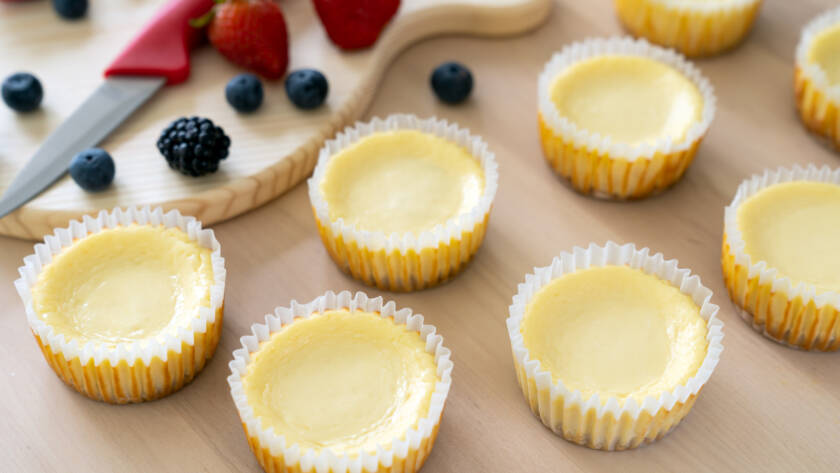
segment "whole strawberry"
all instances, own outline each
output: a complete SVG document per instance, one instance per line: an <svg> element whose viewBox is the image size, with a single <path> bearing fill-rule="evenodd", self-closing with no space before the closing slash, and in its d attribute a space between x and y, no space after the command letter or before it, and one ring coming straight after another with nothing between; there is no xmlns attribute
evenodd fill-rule
<svg viewBox="0 0 840 473"><path fill-rule="evenodd" d="M368 47L375 43L381 32L399 8L400 0L313 0L315 8L328 35L332 42L341 48L350 50Z"/></svg>
<svg viewBox="0 0 840 473"><path fill-rule="evenodd" d="M279 6L271 0L227 0L215 6L208 28L208 38L215 48L229 60L242 67L258 73L268 79L279 79L285 74L288 64L288 40L285 19Z"/></svg>

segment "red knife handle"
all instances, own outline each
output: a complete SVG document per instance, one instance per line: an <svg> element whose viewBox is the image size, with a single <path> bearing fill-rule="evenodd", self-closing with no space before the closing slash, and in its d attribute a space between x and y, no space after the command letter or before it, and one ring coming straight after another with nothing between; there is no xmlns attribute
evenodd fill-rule
<svg viewBox="0 0 840 473"><path fill-rule="evenodd" d="M104 73L106 77L116 75L153 76L165 77L170 85L182 82L188 78L190 70L189 51L198 44L202 37L202 31L189 25L189 20L202 16L214 6L214 0L171 0L155 13L154 17L107 68Z"/></svg>

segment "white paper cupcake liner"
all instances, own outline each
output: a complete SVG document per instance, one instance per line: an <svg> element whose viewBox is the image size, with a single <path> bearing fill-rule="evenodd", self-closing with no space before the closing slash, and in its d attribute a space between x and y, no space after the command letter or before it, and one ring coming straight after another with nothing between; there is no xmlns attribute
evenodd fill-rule
<svg viewBox="0 0 840 473"><path fill-rule="evenodd" d="M453 367L450 350L443 346L443 339L432 325L424 324L423 316L407 308L398 309L393 301L384 302L382 297L371 298L359 291L354 295L347 290L337 294L330 291L306 304L300 304L293 300L289 307L277 307L273 314L265 315L265 323L255 324L251 327L252 334L241 338L242 347L233 352L234 358L229 365L232 373L228 378L232 397L248 436L257 438L261 448L268 448L271 455L282 459L285 466L293 471L308 472L352 473L388 471L411 452L417 453L425 443L429 450L436 434L452 382L451 375ZM260 418L256 417L243 389L242 378L246 373L252 354L259 350L261 342L269 340L272 334L282 330L299 318L307 318L313 314L336 309L358 310L378 313L384 318L392 317L395 323L404 325L412 331L417 331L426 344L426 351L434 355L439 379L432 395L427 415L423 418L401 438L395 438L387 445L378 445L375 453L365 452L336 454L328 448L317 450L310 448L301 448L297 443L288 444L282 434L277 433L271 428L265 429ZM404 465L404 471L413 471L420 465ZM425 456L417 458L421 463Z"/></svg>
<svg viewBox="0 0 840 473"><path fill-rule="evenodd" d="M556 134L571 143L576 148L582 148L629 161L653 157L659 154L666 155L686 151L706 134L715 115L716 101L712 86L699 70L682 55L672 50L653 45L643 39L635 40L629 37L615 37L606 39L593 38L567 45L559 52L554 54L538 78L538 110L545 123ZM590 58L610 55L644 57L658 61L674 68L692 81L701 93L704 103L701 120L691 126L683 139L675 142L669 137L662 138L653 143L645 143L634 145L612 141L611 137L598 134L580 127L559 113L551 98L551 86L555 78L569 67Z"/></svg>
<svg viewBox="0 0 840 473"><path fill-rule="evenodd" d="M222 307L224 294L226 273L224 259L221 255L220 246L212 230L202 228L201 223L192 217L183 216L176 209L166 213L160 208L116 208L109 212L103 210L94 218L86 215L81 221L71 221L69 227L59 229L34 246L34 254L24 258L24 264L19 269L20 278L15 281L15 286L25 307L27 320L34 334L55 353L59 353L67 360L77 358L83 366L92 361L96 366L106 361L113 367L124 361L130 366L139 360L148 366L155 357L166 363L169 351L181 354L182 344L193 345L196 333L205 333L210 325L216 321L218 310ZM182 326L168 327L155 336L137 342L110 343L91 341L83 343L57 332L39 317L33 306L31 292L40 272L54 257L77 240L104 230L132 224L162 225L167 228L177 227L184 231L190 238L201 246L212 250L211 259L214 281L210 289L210 307L200 307L198 315Z"/></svg>
<svg viewBox="0 0 840 473"><path fill-rule="evenodd" d="M804 76L821 92L828 97L836 104L840 104L840 84L831 85L824 70L817 64L808 61L808 54L813 44L814 39L824 30L840 22L840 7L836 7L821 14L808 23L803 29L801 33L799 42L796 49L796 65Z"/></svg>
<svg viewBox="0 0 840 473"><path fill-rule="evenodd" d="M333 139L326 142L321 150L313 175L308 181L310 200L316 215L321 224L329 227L334 235L343 237L345 242L355 242L361 247L374 251L383 249L388 253L395 250L405 254L411 249L419 253L424 249L434 248L461 238L463 233L470 232L485 220L490 211L498 186L498 166L494 155L480 137L471 135L468 130L435 118L421 119L413 115L396 114L383 119L375 118L367 123L358 122L353 126L347 128ZM396 130L416 130L443 138L466 148L480 163L484 172L485 185L484 190L476 206L468 212L447 221L417 235L410 232L387 234L383 232L361 230L340 219L333 221L329 218L329 207L320 189L330 159L339 152L363 138L375 133Z"/></svg>
<svg viewBox="0 0 840 473"><path fill-rule="evenodd" d="M735 263L748 269L747 279L758 277L759 284L770 284L774 292L780 291L786 293L789 299L802 298L804 305L812 301L818 308L828 305L840 309L840 293L830 292L818 294L815 286L804 282L792 282L790 278L779 275L777 270L771 267L764 261L754 261L745 251L745 243L737 223L738 207L760 191L777 184L798 181L810 181L840 185L840 168L833 170L827 166L819 168L811 164L804 168L796 165L791 168L779 168L773 171L769 170L760 175L755 175L740 184L730 205L725 208L724 223L724 232L731 252L734 256Z"/></svg>
<svg viewBox="0 0 840 473"><path fill-rule="evenodd" d="M696 396L708 380L718 363L722 352L723 324L717 317L719 307L710 302L712 291L702 285L699 277L691 274L689 270L679 268L677 260L666 260L660 252L651 256L648 248L637 250L634 244L619 245L608 241L604 247L591 244L586 248L575 247L570 254L565 252L553 260L550 266L538 268L521 283L510 307L507 326L515 363L524 369L527 380L519 380L525 385L533 385L538 393L548 393L547 397L537 393L532 406L547 426L565 437L566 431L574 431L574 438L567 439L595 448L609 450L631 448L660 437L676 425L689 410L681 409L675 418L661 415ZM585 399L579 390L570 391L561 380L553 383L551 373L543 368L538 360L532 359L522 337L521 326L527 306L537 292L551 281L564 275L589 268L609 265L628 266L666 281L690 297L700 308L700 314L706 321L706 339L708 343L704 359L697 371L686 383L656 397L648 395L641 404L631 397L623 401L611 396L602 400L597 393ZM645 413L655 423L643 428L632 423L623 430L603 428L604 419L610 416L618 423L628 418L634 423ZM563 426L565 420L572 422L587 421L585 426ZM564 412L579 412L581 416L567 416ZM562 410L558 411L558 400L562 400ZM658 426L655 419L664 419ZM594 414L595 420L589 419L590 413Z"/></svg>
<svg viewBox="0 0 840 473"><path fill-rule="evenodd" d="M652 2L661 4L667 7L675 9L702 13L707 14L713 14L735 10L743 9L754 6L762 0L732 0L707 2L694 0L651 0Z"/></svg>

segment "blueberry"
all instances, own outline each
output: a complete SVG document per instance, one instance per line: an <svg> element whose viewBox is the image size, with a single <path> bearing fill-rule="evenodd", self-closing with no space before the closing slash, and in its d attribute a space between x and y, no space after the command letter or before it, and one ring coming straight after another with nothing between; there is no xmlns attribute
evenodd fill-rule
<svg viewBox="0 0 840 473"><path fill-rule="evenodd" d="M4 80L2 86L2 97L5 103L11 108L20 112L26 112L34 110L39 107L43 97L43 89L38 79L31 74L22 72L13 74Z"/></svg>
<svg viewBox="0 0 840 473"><path fill-rule="evenodd" d="M88 0L53 0L53 6L58 15L66 19L77 19L83 17L86 13L88 6Z"/></svg>
<svg viewBox="0 0 840 473"><path fill-rule="evenodd" d="M227 83L225 90L225 95L228 102L233 108L240 112L252 112L258 109L262 103L264 94L262 84L260 80L255 74L245 73L236 76Z"/></svg>
<svg viewBox="0 0 840 473"><path fill-rule="evenodd" d="M326 78L320 71L313 69L300 69L289 74L285 81L285 89L290 100L298 107L302 109L314 109L321 105L327 97L329 86Z"/></svg>
<svg viewBox="0 0 840 473"><path fill-rule="evenodd" d="M471 72L462 64L455 62L445 62L437 67L433 72L430 79L431 85L438 98L444 102L451 104L456 104L464 101L470 94L473 87L473 78Z"/></svg>
<svg viewBox="0 0 840 473"><path fill-rule="evenodd" d="M109 186L114 179L115 171L115 165L111 156L104 150L97 148L89 148L77 154L71 162L69 169L70 175L79 186L85 190L95 192L103 190Z"/></svg>

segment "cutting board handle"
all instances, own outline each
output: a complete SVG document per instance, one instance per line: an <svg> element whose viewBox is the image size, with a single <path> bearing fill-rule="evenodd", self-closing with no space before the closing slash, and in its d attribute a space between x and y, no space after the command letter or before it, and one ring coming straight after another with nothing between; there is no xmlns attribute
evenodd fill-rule
<svg viewBox="0 0 840 473"><path fill-rule="evenodd" d="M169 85L183 82L188 78L190 70L189 53L202 39L202 31L189 25L189 20L201 16L210 10L214 4L213 0L171 0L155 13L153 18L109 66L105 70L105 77L116 75L153 76L165 77Z"/></svg>

